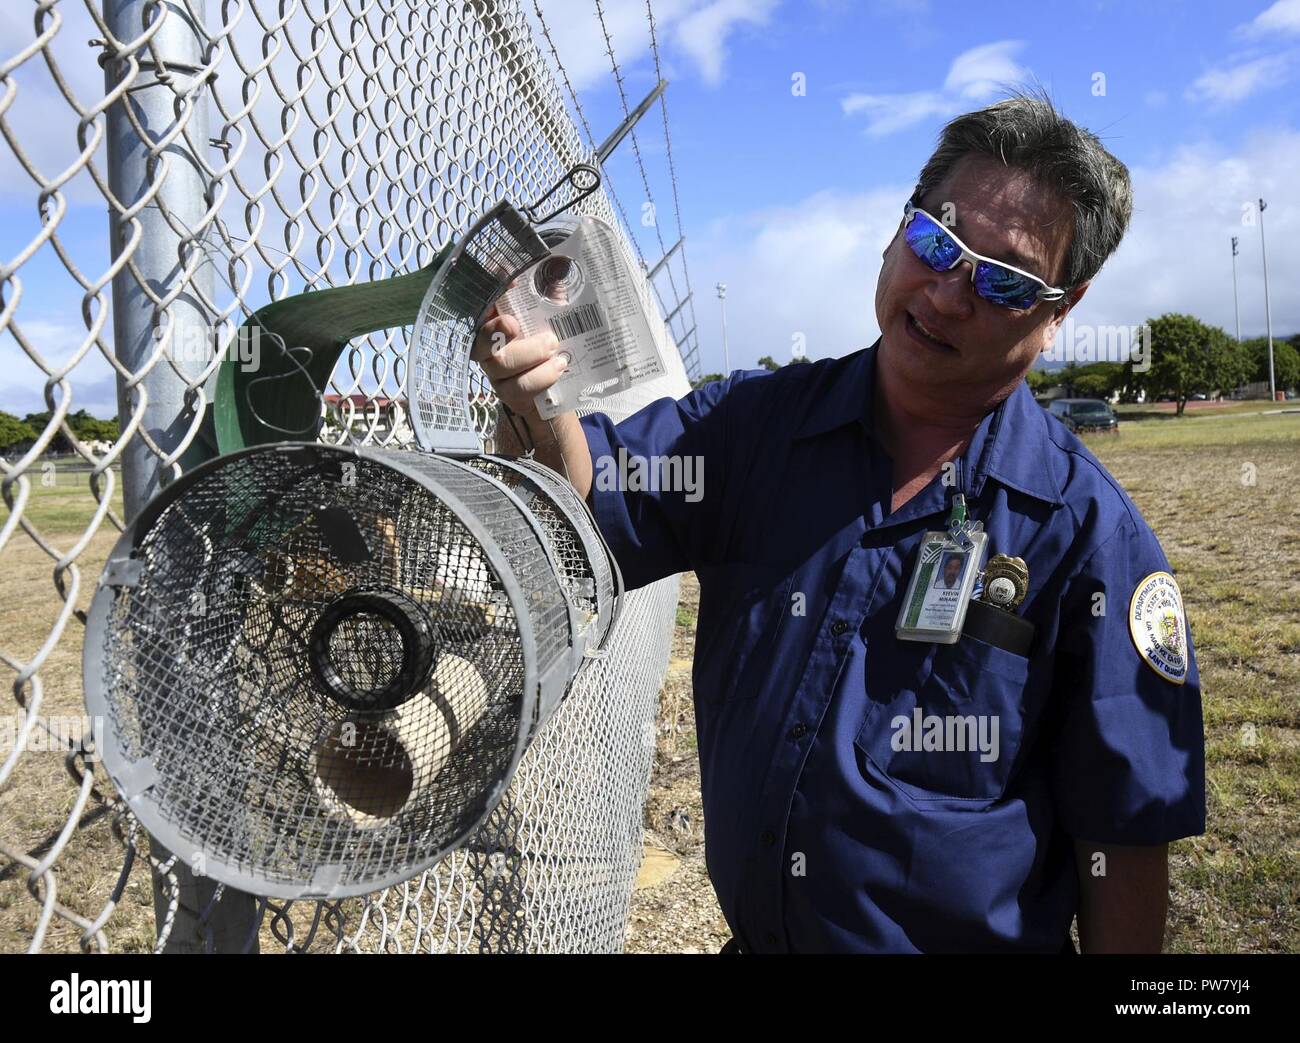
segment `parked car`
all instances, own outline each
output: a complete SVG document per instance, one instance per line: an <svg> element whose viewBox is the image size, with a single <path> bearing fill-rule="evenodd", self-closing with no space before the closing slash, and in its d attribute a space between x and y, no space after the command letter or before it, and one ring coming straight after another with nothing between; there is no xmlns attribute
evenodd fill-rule
<svg viewBox="0 0 1300 1043"><path fill-rule="evenodd" d="M1118 433L1118 419L1108 403L1101 400L1089 399L1056 399L1049 404L1049 411L1075 433L1093 432Z"/></svg>

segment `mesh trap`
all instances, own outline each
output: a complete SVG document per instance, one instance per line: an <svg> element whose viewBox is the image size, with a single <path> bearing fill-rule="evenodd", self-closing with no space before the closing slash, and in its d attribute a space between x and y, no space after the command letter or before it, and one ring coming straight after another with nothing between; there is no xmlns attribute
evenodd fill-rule
<svg viewBox="0 0 1300 1043"><path fill-rule="evenodd" d="M496 806L532 736L561 702L586 659L599 653L614 621L622 581L585 505L552 471L529 462L284 443L246 450L207 463L176 481L147 507L114 548L90 609L84 666L88 711L105 720L103 764L145 827L198 872L252 893L286 897L336 897L367 893L417 875L456 847Z"/></svg>
<svg viewBox="0 0 1300 1043"><path fill-rule="evenodd" d="M474 223L435 274L419 308L408 359L407 391L412 429L421 448L430 451L481 451L481 432L487 425L475 413L484 405L472 396L468 382L470 354L477 326L491 304L506 289L514 275L546 256L550 248L522 215L505 201L498 203Z"/></svg>

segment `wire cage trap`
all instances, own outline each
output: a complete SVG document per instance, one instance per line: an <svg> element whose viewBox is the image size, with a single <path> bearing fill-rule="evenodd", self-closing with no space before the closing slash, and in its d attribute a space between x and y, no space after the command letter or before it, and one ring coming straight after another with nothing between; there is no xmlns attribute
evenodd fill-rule
<svg viewBox="0 0 1300 1043"><path fill-rule="evenodd" d="M612 624L621 581L589 515L546 469L495 457L466 461L397 451L287 444L246 450L203 465L168 488L126 531L112 554L91 609L85 668L88 710L106 720L104 764L144 825L170 849L216 879L254 893L289 897L358 895L408 878L443 857L483 820L501 796L531 738L560 703L586 657L598 654Z"/></svg>
<svg viewBox="0 0 1300 1043"><path fill-rule="evenodd" d="M197 872L249 892L273 896L329 898L363 894L410 878L451 852L496 807L530 741L567 694L586 659L600 655L620 604L622 578L586 504L563 478L538 463L483 454L484 417L469 404L468 358L477 321L516 273L547 254L541 239L507 203L481 218L431 280L412 343L438 346L422 372L442 375L420 385L411 415L432 453L299 443L254 446L209 461L176 480L129 525L110 556L91 607L83 662L88 712L105 720L104 766L144 826Z"/></svg>

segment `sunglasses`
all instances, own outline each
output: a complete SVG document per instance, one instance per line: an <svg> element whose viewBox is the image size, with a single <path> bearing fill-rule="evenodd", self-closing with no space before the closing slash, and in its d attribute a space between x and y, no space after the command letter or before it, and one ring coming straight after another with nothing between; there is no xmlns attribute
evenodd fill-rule
<svg viewBox="0 0 1300 1043"><path fill-rule="evenodd" d="M905 207L904 236L913 253L934 272L950 271L963 261L971 262L971 283L978 296L1000 306L1027 310L1039 300L1060 300L1068 290L1050 286L1036 276L972 251L930 214L909 202Z"/></svg>

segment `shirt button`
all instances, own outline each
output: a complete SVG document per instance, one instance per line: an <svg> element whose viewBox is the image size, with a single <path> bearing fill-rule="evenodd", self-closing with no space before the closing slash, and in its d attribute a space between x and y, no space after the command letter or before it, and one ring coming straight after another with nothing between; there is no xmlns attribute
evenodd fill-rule
<svg viewBox="0 0 1300 1043"><path fill-rule="evenodd" d="M778 939L774 932L768 932L765 937L766 942L770 945L776 946Z"/></svg>
<svg viewBox="0 0 1300 1043"><path fill-rule="evenodd" d="M807 734L808 728L803 722L797 724L790 730L789 735L790 739L795 740L800 739Z"/></svg>
<svg viewBox="0 0 1300 1043"><path fill-rule="evenodd" d="M765 847L769 847L773 845L775 841L775 834L769 830L763 832L760 837L760 841Z"/></svg>
<svg viewBox="0 0 1300 1043"><path fill-rule="evenodd" d="M839 620L832 625L831 630L832 634L837 636L843 633L849 629L850 625L847 621Z"/></svg>

